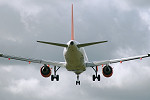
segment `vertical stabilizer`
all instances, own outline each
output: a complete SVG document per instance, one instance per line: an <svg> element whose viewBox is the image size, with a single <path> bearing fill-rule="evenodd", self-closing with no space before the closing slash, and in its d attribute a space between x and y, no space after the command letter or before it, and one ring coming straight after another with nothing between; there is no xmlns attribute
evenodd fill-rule
<svg viewBox="0 0 150 100"><path fill-rule="evenodd" d="M72 5L72 11L71 24L71 40L74 40L74 28L73 15L73 3Z"/></svg>

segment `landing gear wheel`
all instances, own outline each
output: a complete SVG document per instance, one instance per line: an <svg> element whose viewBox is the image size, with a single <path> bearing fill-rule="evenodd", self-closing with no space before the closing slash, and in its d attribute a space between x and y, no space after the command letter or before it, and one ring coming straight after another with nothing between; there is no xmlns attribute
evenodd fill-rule
<svg viewBox="0 0 150 100"><path fill-rule="evenodd" d="M99 82L100 80L100 75L96 76L97 75L93 75L92 79L93 77L93 81L95 81L97 79Z"/></svg>
<svg viewBox="0 0 150 100"><path fill-rule="evenodd" d="M94 74L92 78L93 78L93 80L94 82L96 78Z"/></svg>
<svg viewBox="0 0 150 100"><path fill-rule="evenodd" d="M80 81L76 81L76 85L80 85Z"/></svg>
<svg viewBox="0 0 150 100"><path fill-rule="evenodd" d="M59 75L51 75L51 81L54 81L55 78L57 80L55 81L59 81Z"/></svg>
<svg viewBox="0 0 150 100"><path fill-rule="evenodd" d="M100 76L99 74L97 78L98 80L99 82L100 80Z"/></svg>
<svg viewBox="0 0 150 100"><path fill-rule="evenodd" d="M54 75L51 75L51 81L54 81Z"/></svg>
<svg viewBox="0 0 150 100"><path fill-rule="evenodd" d="M56 75L56 81L59 81L59 75Z"/></svg>

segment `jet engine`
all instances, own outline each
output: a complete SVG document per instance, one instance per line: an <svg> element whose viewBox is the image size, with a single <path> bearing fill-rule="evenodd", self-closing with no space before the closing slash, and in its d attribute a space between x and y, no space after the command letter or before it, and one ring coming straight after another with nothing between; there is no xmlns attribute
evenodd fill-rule
<svg viewBox="0 0 150 100"><path fill-rule="evenodd" d="M111 77L113 73L113 68L111 66L107 65L103 67L102 72L105 77Z"/></svg>
<svg viewBox="0 0 150 100"><path fill-rule="evenodd" d="M42 76L46 78L50 76L51 75L51 71L50 67L45 64L43 64L45 65L41 67L40 71Z"/></svg>

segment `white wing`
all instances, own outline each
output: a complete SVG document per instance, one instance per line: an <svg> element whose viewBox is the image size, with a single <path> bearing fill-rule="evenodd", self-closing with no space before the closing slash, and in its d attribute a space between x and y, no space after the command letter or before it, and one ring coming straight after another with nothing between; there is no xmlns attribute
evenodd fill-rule
<svg viewBox="0 0 150 100"><path fill-rule="evenodd" d="M148 57L150 57L150 54L146 55L144 55L131 57L118 59L109 60L101 61L95 61L86 63L86 66L89 67L94 66L107 65L109 64L121 62L121 63L127 61L133 60L140 59Z"/></svg>
<svg viewBox="0 0 150 100"><path fill-rule="evenodd" d="M42 64L53 65L54 66L65 67L66 63L64 62L50 61L41 60L37 59L27 58L12 56L3 54L0 54L0 57L11 59L23 61L29 62L30 64L30 62Z"/></svg>

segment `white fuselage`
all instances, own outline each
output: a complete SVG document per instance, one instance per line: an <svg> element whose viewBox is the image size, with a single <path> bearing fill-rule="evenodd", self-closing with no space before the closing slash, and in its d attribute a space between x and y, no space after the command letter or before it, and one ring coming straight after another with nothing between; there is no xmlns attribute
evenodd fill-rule
<svg viewBox="0 0 150 100"><path fill-rule="evenodd" d="M86 70L85 62L89 61L88 60L88 59L85 52L84 48L80 47L82 48L78 48L77 45L78 43L79 45L79 43L73 40L71 40L67 43L68 47L66 48L64 48L64 55L66 63L66 69L69 71L73 71L77 74L79 74Z"/></svg>

